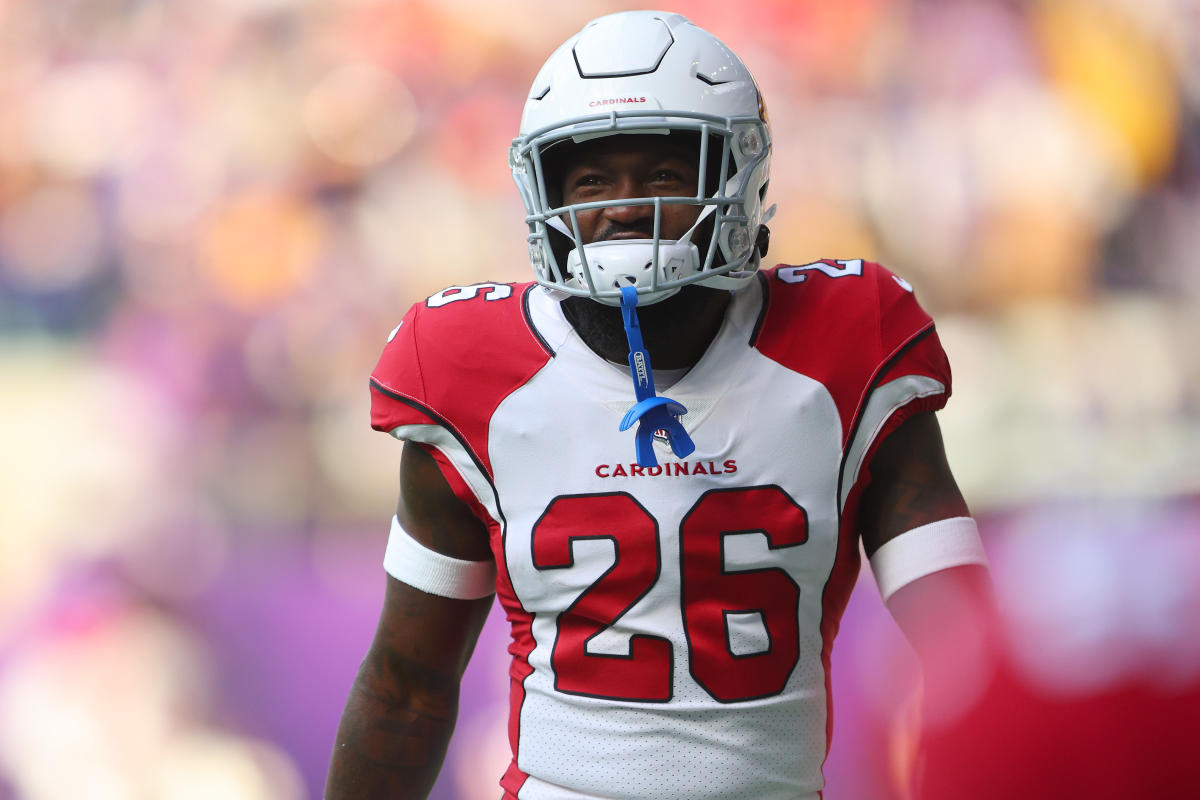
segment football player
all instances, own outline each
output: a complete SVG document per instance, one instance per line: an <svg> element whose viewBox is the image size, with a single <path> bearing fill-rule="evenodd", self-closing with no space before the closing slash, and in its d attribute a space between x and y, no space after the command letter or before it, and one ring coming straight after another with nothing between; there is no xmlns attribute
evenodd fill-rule
<svg viewBox="0 0 1200 800"><path fill-rule="evenodd" d="M399 502L383 562L390 578L378 631L355 682L338 733L327 790L329 798L424 797L433 784L454 725L460 679L495 593L511 625L510 767L499 779L505 798L817 798L831 732L829 653L865 547L887 605L926 662L931 685L956 672L980 646L977 621L988 605L986 562L975 524L948 468L935 415L951 394L950 369L932 323L903 279L859 258L759 268L769 245L767 193L772 140L762 96L744 63L718 39L678 15L637 10L596 19L554 52L534 80L508 161L525 206L534 283L452 286L415 305L393 332L371 379L373 427L403 440Z"/></svg>

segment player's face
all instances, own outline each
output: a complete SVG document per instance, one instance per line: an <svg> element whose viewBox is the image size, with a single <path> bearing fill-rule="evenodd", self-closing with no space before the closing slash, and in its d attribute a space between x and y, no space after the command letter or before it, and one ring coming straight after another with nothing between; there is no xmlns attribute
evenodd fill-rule
<svg viewBox="0 0 1200 800"><path fill-rule="evenodd" d="M643 197L696 196L698 176L697 150L674 144L668 136L656 135L637 136L619 135L591 141L578 147L566 169L562 186L563 202L569 204ZM628 205L582 211L577 214L583 244L607 240L652 238L654 229L654 207L649 205ZM660 232L661 239L675 240L684 235L695 222L700 212L699 207L691 205L663 205Z"/></svg>

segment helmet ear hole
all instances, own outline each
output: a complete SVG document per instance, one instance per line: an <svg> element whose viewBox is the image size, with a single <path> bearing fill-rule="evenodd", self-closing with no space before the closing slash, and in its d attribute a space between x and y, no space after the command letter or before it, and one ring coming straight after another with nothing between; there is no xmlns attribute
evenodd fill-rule
<svg viewBox="0 0 1200 800"><path fill-rule="evenodd" d="M765 257L768 251L770 242L770 229L765 225L760 225L757 232L755 242L755 247L758 253L759 258Z"/></svg>
<svg viewBox="0 0 1200 800"><path fill-rule="evenodd" d="M549 207L553 208L561 205L563 200L562 193L562 186L566 170L566 165L574 145L569 139L554 142L540 152L540 159L543 183L546 193Z"/></svg>

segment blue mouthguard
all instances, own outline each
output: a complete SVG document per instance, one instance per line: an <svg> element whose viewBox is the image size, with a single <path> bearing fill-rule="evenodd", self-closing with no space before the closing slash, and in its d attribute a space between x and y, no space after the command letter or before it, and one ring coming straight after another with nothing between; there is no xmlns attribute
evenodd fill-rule
<svg viewBox="0 0 1200 800"><path fill-rule="evenodd" d="M695 445L679 421L679 417L686 413L686 407L670 398L656 396L649 353L645 349L636 310L638 298L635 287L621 287L621 309L626 334L630 349L628 361L638 402L626 413L619 426L621 432L629 429L637 422L639 426L635 438L636 461L642 467L658 466L652 446L654 434L662 431L677 458L683 458L695 451Z"/></svg>

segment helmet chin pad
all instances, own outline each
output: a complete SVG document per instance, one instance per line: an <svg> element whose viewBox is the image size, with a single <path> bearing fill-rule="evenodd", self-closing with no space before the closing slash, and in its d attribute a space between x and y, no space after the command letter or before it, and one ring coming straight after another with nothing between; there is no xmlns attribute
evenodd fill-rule
<svg viewBox="0 0 1200 800"><path fill-rule="evenodd" d="M620 306L622 287L633 286L638 292L640 305L653 304L676 294L680 287L676 281L697 273L701 264L698 248L689 241L659 240L657 244L654 239L621 239L589 243L580 248L572 249L567 257L565 286L589 291L592 298L605 305ZM662 289L652 288L656 285L675 285ZM655 266L657 257L657 281Z"/></svg>

